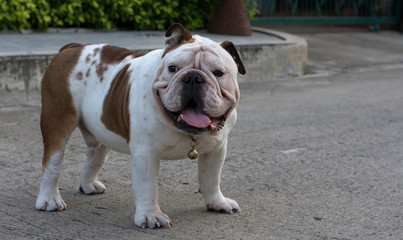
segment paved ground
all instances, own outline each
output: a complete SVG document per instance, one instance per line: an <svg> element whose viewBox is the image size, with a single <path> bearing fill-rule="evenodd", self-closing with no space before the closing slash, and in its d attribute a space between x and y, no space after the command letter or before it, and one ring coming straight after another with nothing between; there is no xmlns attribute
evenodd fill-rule
<svg viewBox="0 0 403 240"><path fill-rule="evenodd" d="M84 161L84 144L78 132L74 133L66 152L65 168L60 183L62 196L68 205L68 211L56 213L36 212L34 205L41 174L40 162L42 149L39 127L40 102L34 101L24 104L0 104L0 183L2 190L0 197L0 239L369 239L403 239L403 54L403 35L390 32L381 33L311 34L303 35L309 43L309 74L301 78L242 84L239 120L230 137L228 157L222 175L222 191L229 197L236 199L242 208L242 212L231 216L206 211L198 189L196 163L189 160L162 162L159 179L161 208L173 219L174 227L170 229L144 230L135 227L132 221L134 210L128 156L112 153L100 177L109 188L105 194L94 196L83 196L78 190L80 171Z"/></svg>

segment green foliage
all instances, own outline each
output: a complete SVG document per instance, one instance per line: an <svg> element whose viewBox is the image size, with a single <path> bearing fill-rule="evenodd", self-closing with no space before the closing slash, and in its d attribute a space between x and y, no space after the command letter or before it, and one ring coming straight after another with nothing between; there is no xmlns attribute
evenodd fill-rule
<svg viewBox="0 0 403 240"><path fill-rule="evenodd" d="M8 1L0 1L0 29L8 29L21 30L27 27L31 27L30 21L31 13L35 11L36 7L32 1L16 0Z"/></svg>
<svg viewBox="0 0 403 240"><path fill-rule="evenodd" d="M175 22L179 22L189 29L194 29L206 27L212 16L219 0L163 0L159 1L153 0L0 0L0 30L13 30L34 29L44 31L49 27L77 27L107 29L115 28L141 30L162 30L167 28L171 24ZM252 16L257 12L253 0L244 0L250 16Z"/></svg>
<svg viewBox="0 0 403 240"><path fill-rule="evenodd" d="M249 17L250 18L254 18L259 12L259 10L257 8L257 4L256 0L243 0L245 6L247 10Z"/></svg>

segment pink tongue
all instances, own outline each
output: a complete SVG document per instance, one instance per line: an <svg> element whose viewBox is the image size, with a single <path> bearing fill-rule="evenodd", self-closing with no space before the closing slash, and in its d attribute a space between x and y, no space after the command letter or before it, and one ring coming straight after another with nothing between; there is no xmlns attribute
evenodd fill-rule
<svg viewBox="0 0 403 240"><path fill-rule="evenodd" d="M208 127L211 123L211 121L209 117L200 111L200 109L196 107L186 107L186 108L182 110L182 116L184 121L188 124L194 127L199 128L204 128Z"/></svg>

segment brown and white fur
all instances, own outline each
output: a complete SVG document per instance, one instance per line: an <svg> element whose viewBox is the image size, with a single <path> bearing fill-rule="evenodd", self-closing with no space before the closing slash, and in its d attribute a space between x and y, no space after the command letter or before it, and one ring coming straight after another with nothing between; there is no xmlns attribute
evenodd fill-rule
<svg viewBox="0 0 403 240"><path fill-rule="evenodd" d="M166 41L166 47L141 56L129 50L104 44L84 45L74 43L64 46L50 64L42 80L42 100L41 129L44 143L43 174L36 205L37 210L52 211L66 210L66 205L59 193L58 182L61 172L65 147L73 130L78 126L87 145L85 164L80 181L80 190L86 194L101 194L107 189L97 178L111 149L131 155L132 177L136 210L134 217L135 225L141 227L171 227L172 223L168 216L161 211L158 202L157 173L160 159L186 159L192 136L197 139L199 177L200 189L209 210L231 213L241 210L236 201L224 197L219 186L221 170L225 159L228 134L236 120L236 106L239 99L239 90L236 78L237 72L244 74L245 70L237 52L231 42L216 43L206 38L194 36L179 24L174 24L166 31L169 38L175 31L177 34ZM184 107L191 109L197 116L204 116L206 126L198 126L195 118L185 121L181 112Z"/></svg>

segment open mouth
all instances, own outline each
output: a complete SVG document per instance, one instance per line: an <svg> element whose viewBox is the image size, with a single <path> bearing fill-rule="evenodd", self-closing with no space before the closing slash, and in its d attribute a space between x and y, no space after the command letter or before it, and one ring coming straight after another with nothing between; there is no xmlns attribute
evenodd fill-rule
<svg viewBox="0 0 403 240"><path fill-rule="evenodd" d="M196 103L192 98L185 106L183 109L177 112L171 112L162 104L166 113L171 119L176 127L189 133L194 134L198 134L205 131L211 130L215 131L219 131L224 127L227 116L227 113L219 117L213 117L209 116L205 113L202 110Z"/></svg>

